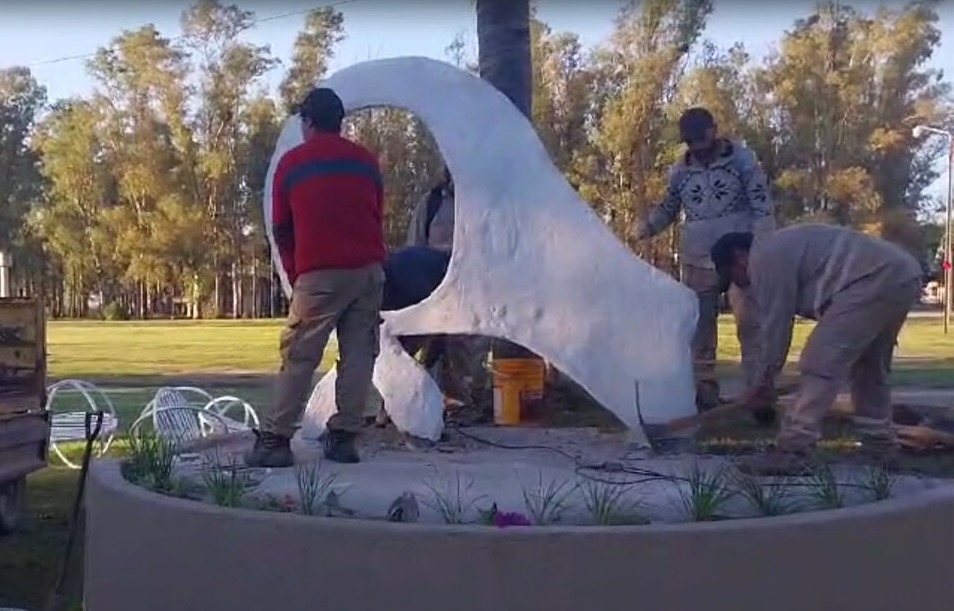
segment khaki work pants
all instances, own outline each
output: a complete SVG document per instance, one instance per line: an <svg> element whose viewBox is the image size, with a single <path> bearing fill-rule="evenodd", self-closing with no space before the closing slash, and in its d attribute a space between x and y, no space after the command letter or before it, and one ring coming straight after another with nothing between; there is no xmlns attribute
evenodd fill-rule
<svg viewBox="0 0 954 611"><path fill-rule="evenodd" d="M719 387L715 371L718 345L719 288L718 275L714 269L685 265L682 270L684 284L696 293L699 303L699 316L696 330L692 343L693 366L698 396L705 402L710 403L718 399ZM751 291L732 284L729 289L728 295L736 325L736 331L741 350L741 362L745 382L750 385L756 382L757 364L759 353L759 331L756 307L752 299Z"/></svg>
<svg viewBox="0 0 954 611"><path fill-rule="evenodd" d="M384 274L380 264L352 270L340 269L315 271L301 275L294 286L287 324L281 335L280 346L282 362L277 381L275 403L261 424L263 431L286 437L292 436L304 411L315 371L319 365L332 330L337 330L339 355L335 393L337 410L327 424L329 429L355 432L361 427L372 386L373 367L380 348L380 310L384 285Z"/></svg>
<svg viewBox="0 0 954 611"><path fill-rule="evenodd" d="M776 443L778 447L788 450L803 450L812 446L821 436L821 421L833 404L844 380L850 380L854 419L863 437L872 441L894 443L894 434L891 424L891 394L888 379L897 338L909 312L918 299L920 287L917 281L885 290L873 291L864 280L837 294L821 316L800 357L800 389L793 405L785 411Z"/></svg>

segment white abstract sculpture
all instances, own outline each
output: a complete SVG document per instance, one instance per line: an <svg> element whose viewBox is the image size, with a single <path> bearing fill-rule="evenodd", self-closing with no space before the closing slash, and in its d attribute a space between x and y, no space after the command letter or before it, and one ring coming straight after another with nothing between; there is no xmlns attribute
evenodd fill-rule
<svg viewBox="0 0 954 611"><path fill-rule="evenodd" d="M442 430L443 397L431 377L398 345L396 337L436 333L481 335L506 339L526 347L550 361L636 432L635 441L645 441L636 411L637 387L642 415L647 423L659 423L695 412L690 347L697 316L697 300L689 290L632 254L611 232L559 173L530 123L503 94L484 81L449 64L425 58L408 57L365 62L339 71L320 85L335 89L349 112L371 107L398 107L414 113L430 129L455 180L456 218L454 249L445 279L430 297L418 304L383 316L381 353L373 377L391 419L400 430L427 439L438 439ZM309 402L300 433L306 437L317 436L334 410L334 371L322 378ZM271 230L271 184L275 167L282 154L302 141L298 117L291 117L284 126L267 175L263 214L275 259L279 261ZM282 269L278 269L287 295L291 291Z"/></svg>

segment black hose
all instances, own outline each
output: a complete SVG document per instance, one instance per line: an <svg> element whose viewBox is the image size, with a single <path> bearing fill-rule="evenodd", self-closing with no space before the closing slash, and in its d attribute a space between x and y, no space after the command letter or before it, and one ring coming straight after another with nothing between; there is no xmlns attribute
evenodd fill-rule
<svg viewBox="0 0 954 611"><path fill-rule="evenodd" d="M46 611L56 611L61 607L71 559L75 545L85 491L86 482L94 444L101 432L105 413L102 411L86 412L85 419L85 438L86 442L79 475L79 480L71 514L67 540L54 589L45 608Z"/></svg>

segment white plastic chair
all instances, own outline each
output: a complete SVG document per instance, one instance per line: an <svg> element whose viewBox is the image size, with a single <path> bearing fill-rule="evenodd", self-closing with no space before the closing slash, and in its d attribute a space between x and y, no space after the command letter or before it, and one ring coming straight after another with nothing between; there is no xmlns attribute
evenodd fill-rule
<svg viewBox="0 0 954 611"><path fill-rule="evenodd" d="M178 444L197 440L212 434L226 434L244 431L258 425L259 420L256 411L242 399L232 396L213 397L201 388L181 386L160 388L145 408L136 422L137 428L147 419L151 421L156 434ZM229 417L227 413L237 408L242 410L240 419Z"/></svg>
<svg viewBox="0 0 954 611"><path fill-rule="evenodd" d="M225 432L230 433L246 431L259 426L259 418L254 408L245 401L240 398L230 395L225 395L214 398L204 406L203 410L215 412L226 423L227 429ZM241 420L228 416L229 410L241 409Z"/></svg>
<svg viewBox="0 0 954 611"><path fill-rule="evenodd" d="M80 442L86 441L85 420L87 413L98 411L104 412L102 427L98 441L94 446L95 456L101 456L106 453L114 440L120 424L118 415L112 402L104 392L93 384L85 381L69 379L60 381L48 387L46 408L51 414L50 448L67 467L78 470L80 466L69 459L60 448L60 444ZM57 411L54 401L58 396L62 397L68 393L78 395L71 398L69 411ZM85 409L76 409L75 401L80 397L85 403Z"/></svg>
<svg viewBox="0 0 954 611"><path fill-rule="evenodd" d="M188 444L198 441L210 434L215 430L226 430L227 426L223 419L214 412L209 412L198 407L187 405L170 405L166 407L155 407L139 416L130 427L129 432L130 437L134 437L145 424L151 424L154 432L171 446L174 454L179 455Z"/></svg>

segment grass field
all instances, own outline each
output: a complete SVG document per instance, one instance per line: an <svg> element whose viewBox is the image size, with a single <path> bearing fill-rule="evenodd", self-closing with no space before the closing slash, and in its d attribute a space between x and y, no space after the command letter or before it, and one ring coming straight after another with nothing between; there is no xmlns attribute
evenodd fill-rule
<svg viewBox="0 0 954 611"><path fill-rule="evenodd" d="M258 407L266 406L271 391L270 378L278 366L277 345L282 321L205 321L95 322L53 321L48 330L49 374L53 379L74 378L90 380L107 388L126 424L135 416L157 387L169 383L214 388L218 394L236 394ZM900 336L894 377L897 384L936 387L954 387L954 338L941 334L940 321L933 319L911 319ZM720 322L720 368L725 375L732 376L740 353L731 320L727 317ZM793 365L812 327L812 323L801 323L796 326L789 362ZM333 343L326 352L323 370L331 365L335 356Z"/></svg>
<svg viewBox="0 0 954 611"><path fill-rule="evenodd" d="M271 393L270 379L278 364L277 346L281 321L71 322L52 321L48 329L49 374L52 379L77 378L93 381L107 389L127 426L159 386L171 383L212 388L216 394L236 394L260 409L266 407ZM76 482L75 472L52 467L29 478L28 492L31 514L21 533L0 540L0 605L40 609L53 582L66 536L69 509ZM911 319L900 337L894 377L897 384L954 388L954 337L942 335L939 319ZM731 321L725 318L720 325L720 362L725 374L730 376L740 353ZM796 360L812 325L797 324L790 364ZM334 359L334 346L330 347L323 364L326 369ZM72 564L75 583L82 568L78 559ZM76 582L71 591L78 592Z"/></svg>

